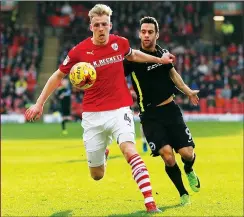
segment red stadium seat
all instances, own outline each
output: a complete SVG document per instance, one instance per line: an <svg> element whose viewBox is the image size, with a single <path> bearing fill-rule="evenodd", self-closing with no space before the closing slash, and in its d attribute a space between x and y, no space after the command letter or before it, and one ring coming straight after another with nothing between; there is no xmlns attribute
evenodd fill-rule
<svg viewBox="0 0 244 217"><path fill-rule="evenodd" d="M231 99L231 103L234 104L239 102L238 98L236 97L235 97Z"/></svg>
<svg viewBox="0 0 244 217"><path fill-rule="evenodd" d="M216 112L216 108L212 106L211 106L207 108L208 113L211 114L215 114Z"/></svg>
<svg viewBox="0 0 244 217"><path fill-rule="evenodd" d="M205 98L203 98L199 100L200 109L201 113L207 113L207 99Z"/></svg>
<svg viewBox="0 0 244 217"><path fill-rule="evenodd" d="M240 105L240 109L242 114L244 114L244 102L241 102Z"/></svg>
<svg viewBox="0 0 244 217"><path fill-rule="evenodd" d="M53 16L48 16L48 20L49 24L50 24L55 27L68 27L70 24L71 20L69 16L59 16L51 15Z"/></svg>
<svg viewBox="0 0 244 217"><path fill-rule="evenodd" d="M229 99L225 99L225 103L224 108L225 112L230 112L231 110L231 100Z"/></svg>
<svg viewBox="0 0 244 217"><path fill-rule="evenodd" d="M240 103L234 103L233 105L232 103L231 112L231 113L238 114L239 114L243 113L242 104Z"/></svg>
<svg viewBox="0 0 244 217"><path fill-rule="evenodd" d="M191 111L190 114L199 114L199 111Z"/></svg>
<svg viewBox="0 0 244 217"><path fill-rule="evenodd" d="M216 112L217 114L221 114L225 113L225 111L223 107L216 107Z"/></svg>
<svg viewBox="0 0 244 217"><path fill-rule="evenodd" d="M231 113L234 114L238 114L239 112L238 107L232 107L231 109Z"/></svg>

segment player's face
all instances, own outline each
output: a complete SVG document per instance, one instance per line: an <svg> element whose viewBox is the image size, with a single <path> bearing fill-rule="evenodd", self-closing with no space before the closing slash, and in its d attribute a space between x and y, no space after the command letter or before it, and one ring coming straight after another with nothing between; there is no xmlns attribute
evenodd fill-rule
<svg viewBox="0 0 244 217"><path fill-rule="evenodd" d="M104 16L96 16L92 18L90 26L90 29L93 33L93 43L98 45L102 45L107 43L109 38L109 33L112 27L112 23L110 21L110 17L106 15L102 15Z"/></svg>
<svg viewBox="0 0 244 217"><path fill-rule="evenodd" d="M155 25L151 23L144 23L141 25L141 29L139 34L141 41L142 47L146 49L154 48L156 44L156 41L158 37L158 33L156 33Z"/></svg>

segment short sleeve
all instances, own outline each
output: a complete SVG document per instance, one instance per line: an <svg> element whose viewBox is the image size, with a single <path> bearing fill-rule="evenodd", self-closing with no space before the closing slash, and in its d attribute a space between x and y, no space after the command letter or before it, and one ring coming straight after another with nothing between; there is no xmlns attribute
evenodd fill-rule
<svg viewBox="0 0 244 217"><path fill-rule="evenodd" d="M170 71L174 66L174 65L170 63L165 65L166 69Z"/></svg>
<svg viewBox="0 0 244 217"><path fill-rule="evenodd" d="M132 50L129 43L128 39L124 38L125 37L120 37L121 39L122 44L124 52L124 56L130 56L132 52Z"/></svg>
<svg viewBox="0 0 244 217"><path fill-rule="evenodd" d="M170 64L166 64L165 67L167 70L171 70L174 66L173 64L169 63ZM169 53L169 52L167 49L163 49L158 46L161 50L161 52L163 57L164 53Z"/></svg>
<svg viewBox="0 0 244 217"><path fill-rule="evenodd" d="M71 49L66 57L62 63L60 64L59 69L61 71L66 74L69 74L70 71L73 66L74 65L79 62L79 61L76 54L77 50L75 46L74 48Z"/></svg>

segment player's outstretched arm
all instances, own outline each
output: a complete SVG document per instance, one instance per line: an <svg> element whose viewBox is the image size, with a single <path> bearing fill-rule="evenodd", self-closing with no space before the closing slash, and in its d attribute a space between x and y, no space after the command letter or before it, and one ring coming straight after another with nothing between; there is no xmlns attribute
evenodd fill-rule
<svg viewBox="0 0 244 217"><path fill-rule="evenodd" d="M182 92L189 97L190 100L193 105L197 105L199 101L199 99L197 95L199 91L200 90L191 90L184 82L182 78L177 72L174 67L170 71L170 76L172 80L178 89Z"/></svg>
<svg viewBox="0 0 244 217"><path fill-rule="evenodd" d="M42 114L43 110L43 107L45 103L48 98L52 93L59 85L61 81L66 75L58 69L58 70L53 73L48 80L35 104L30 107L25 113L25 114L27 121L34 121L40 118Z"/></svg>
<svg viewBox="0 0 244 217"><path fill-rule="evenodd" d="M166 64L173 63L175 56L169 53L164 53L162 57L161 58L157 57L144 53L139 50L132 49L132 51L131 55L127 56L125 56L126 59L130 61L137 62L146 62L157 63Z"/></svg>

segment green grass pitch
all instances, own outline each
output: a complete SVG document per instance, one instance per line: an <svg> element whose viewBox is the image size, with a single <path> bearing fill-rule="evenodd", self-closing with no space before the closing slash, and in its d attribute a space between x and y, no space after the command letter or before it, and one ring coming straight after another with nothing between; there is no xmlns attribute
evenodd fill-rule
<svg viewBox="0 0 244 217"><path fill-rule="evenodd" d="M69 132L67 136L61 135L60 124L29 123L21 125L8 124L2 125L1 140L1 216L47 216L51 217L60 216L64 217L73 216L149 216L145 211L142 195L132 178L130 168L124 159L119 149L115 143L110 146L110 156L105 177L99 181L95 181L90 178L84 148L81 137L82 129L79 123L71 123L67 125ZM182 173L185 185L191 196L192 205L184 207L180 206L178 193L164 171L163 161L159 158L152 158L149 153L142 153L141 141L139 131L139 124L136 125L137 133L137 147L149 170L154 196L159 207L163 210L163 214L155 214L155 216L243 216L243 132L242 123L197 122L188 124L196 144L196 149L197 156L194 168L201 180L201 190L197 194L191 191L184 173ZM177 160L181 169L183 164L177 154Z"/></svg>

